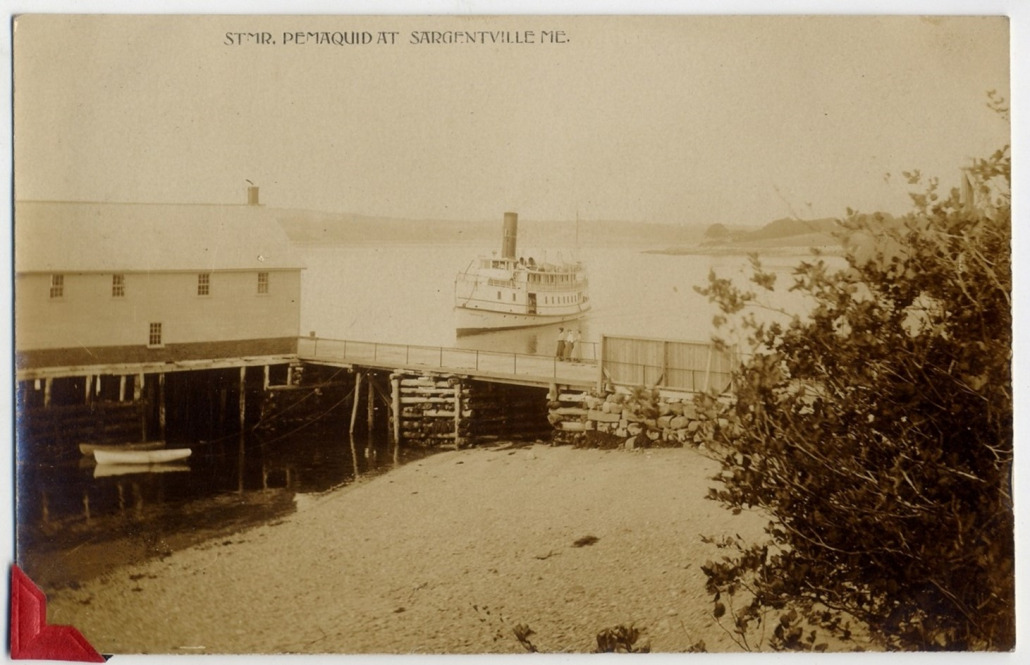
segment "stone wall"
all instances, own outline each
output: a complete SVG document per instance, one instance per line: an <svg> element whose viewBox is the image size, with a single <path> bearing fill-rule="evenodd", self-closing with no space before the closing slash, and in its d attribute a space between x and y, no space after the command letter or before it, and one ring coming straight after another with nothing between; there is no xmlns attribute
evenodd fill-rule
<svg viewBox="0 0 1030 665"><path fill-rule="evenodd" d="M605 448L624 447L629 449L641 447L680 447L686 445L697 445L699 422L696 416L692 393L676 393L643 388L627 389L620 388L603 393L557 388L549 395L548 418L555 429L554 443L566 443L580 446Z"/></svg>

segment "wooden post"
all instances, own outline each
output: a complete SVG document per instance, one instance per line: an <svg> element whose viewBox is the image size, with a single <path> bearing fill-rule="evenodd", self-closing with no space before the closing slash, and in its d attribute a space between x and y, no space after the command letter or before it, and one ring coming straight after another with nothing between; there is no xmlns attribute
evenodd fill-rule
<svg viewBox="0 0 1030 665"><path fill-rule="evenodd" d="M270 383L270 366L265 364L264 368L263 385L263 390L267 391L269 387Z"/></svg>
<svg viewBox="0 0 1030 665"><path fill-rule="evenodd" d="M710 388L710 381L712 361L714 346L710 344L708 348L708 353L706 369L705 376L705 385L704 390L707 392Z"/></svg>
<svg viewBox="0 0 1030 665"><path fill-rule="evenodd" d="M360 388L362 377L362 375L359 371L356 375L351 418L350 422L349 433L353 435L355 428L358 406L360 395Z"/></svg>
<svg viewBox="0 0 1030 665"><path fill-rule="evenodd" d="M372 436L374 424L374 409L375 385L371 375L369 375L367 383L367 435L364 450L366 460L370 455L370 449L372 445Z"/></svg>
<svg viewBox="0 0 1030 665"><path fill-rule="evenodd" d="M662 352L662 365L660 379L656 381L656 385L660 384L667 385L668 363L669 344L667 340L662 342L663 347Z"/></svg>
<svg viewBox="0 0 1030 665"><path fill-rule="evenodd" d="M46 377L44 380L44 407L49 407L51 402L52 389L52 385L53 379L50 377Z"/></svg>
<svg viewBox="0 0 1030 665"><path fill-rule="evenodd" d="M352 458L353 469L355 478L360 477L358 458L355 441L354 440L353 432L350 432L348 436Z"/></svg>
<svg viewBox="0 0 1030 665"><path fill-rule="evenodd" d="M358 405L360 397L360 387L362 375L359 371L355 376L355 385L353 393L353 399L352 410L348 435L349 442L352 459L352 466L355 478L360 476L359 465L356 444L354 438L354 434Z"/></svg>
<svg viewBox="0 0 1030 665"><path fill-rule="evenodd" d="M238 452L238 494L244 493L245 457L245 424L246 402L246 365L240 367L239 390L239 429Z"/></svg>
<svg viewBox="0 0 1030 665"><path fill-rule="evenodd" d="M85 378L84 401L85 404L90 404L92 400L92 393L93 375L86 375Z"/></svg>
<svg viewBox="0 0 1030 665"><path fill-rule="evenodd" d="M227 398L227 388L223 386L219 390L219 430L224 432L226 416Z"/></svg>
<svg viewBox="0 0 1030 665"><path fill-rule="evenodd" d="M244 489L245 461L245 432L241 429L238 439L238 466L237 470L238 484L237 490L239 494L243 495Z"/></svg>
<svg viewBox="0 0 1030 665"><path fill-rule="evenodd" d="M147 416L148 406L144 391L145 389L145 376L142 372L137 376L137 385L133 388L137 403L143 404L140 409L141 427L141 441L147 441Z"/></svg>
<svg viewBox="0 0 1030 665"><path fill-rule="evenodd" d="M462 384L459 382L454 385L454 424L455 448L460 448L463 442L460 433L461 416L462 406L461 400Z"/></svg>
<svg viewBox="0 0 1030 665"><path fill-rule="evenodd" d="M158 390L159 426L160 440L165 440L166 436L166 408L165 385L165 374L161 372L158 376Z"/></svg>
<svg viewBox="0 0 1030 665"><path fill-rule="evenodd" d="M126 375L121 375L119 378L119 393L118 402L124 402L125 398L126 386L126 382L127 378Z"/></svg>
<svg viewBox="0 0 1030 665"><path fill-rule="evenodd" d="M239 421L241 436L245 429L246 390L246 366L240 366L239 393Z"/></svg>
<svg viewBox="0 0 1030 665"><path fill-rule="evenodd" d="M391 376L391 408L392 423L393 457L393 461L395 465L398 461L399 446L401 433L400 412L400 379L398 375Z"/></svg>

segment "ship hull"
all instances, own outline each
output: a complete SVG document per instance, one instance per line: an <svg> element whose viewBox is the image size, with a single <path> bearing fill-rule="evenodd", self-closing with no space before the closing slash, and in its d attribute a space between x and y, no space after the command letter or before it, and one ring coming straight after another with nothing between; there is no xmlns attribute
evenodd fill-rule
<svg viewBox="0 0 1030 665"><path fill-rule="evenodd" d="M578 311L561 314L547 315L534 315L506 312L499 312L483 309L474 309L455 306L456 330L458 336L498 330L524 328L547 325L575 320L580 318L588 312L590 308L584 308Z"/></svg>

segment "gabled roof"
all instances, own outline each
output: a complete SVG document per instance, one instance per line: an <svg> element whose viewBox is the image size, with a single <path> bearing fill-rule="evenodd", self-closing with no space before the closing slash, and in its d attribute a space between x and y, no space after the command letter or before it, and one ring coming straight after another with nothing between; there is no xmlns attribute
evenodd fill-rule
<svg viewBox="0 0 1030 665"><path fill-rule="evenodd" d="M257 270L298 269L303 267L286 234L278 223L276 210L250 205L146 204L123 203L17 201L14 213L14 264L16 273Z"/></svg>

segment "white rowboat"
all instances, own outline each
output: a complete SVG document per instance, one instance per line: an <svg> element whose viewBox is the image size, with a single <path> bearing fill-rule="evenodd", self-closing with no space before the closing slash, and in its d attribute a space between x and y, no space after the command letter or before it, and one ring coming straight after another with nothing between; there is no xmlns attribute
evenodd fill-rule
<svg viewBox="0 0 1030 665"><path fill-rule="evenodd" d="M191 449L187 448L165 449L144 451L122 450L116 451L99 449L94 451L94 455L98 464L132 464L137 465L160 464L186 459L191 455Z"/></svg>
<svg viewBox="0 0 1030 665"><path fill-rule="evenodd" d="M108 444L80 443L79 448L82 455L89 456L93 455L96 450L127 451L149 450L162 449L166 446L165 441L152 441L150 442L136 442L120 444Z"/></svg>

